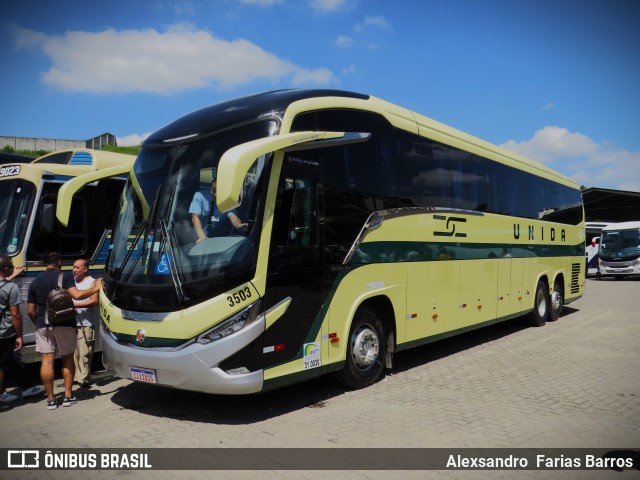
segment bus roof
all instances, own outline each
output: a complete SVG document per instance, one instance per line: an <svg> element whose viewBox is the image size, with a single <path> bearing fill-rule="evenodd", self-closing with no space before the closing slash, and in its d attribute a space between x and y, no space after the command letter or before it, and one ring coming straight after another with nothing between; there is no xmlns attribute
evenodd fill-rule
<svg viewBox="0 0 640 480"><path fill-rule="evenodd" d="M586 222L585 224L585 228L600 229L607 227L607 226L612 225L612 223L596 222Z"/></svg>
<svg viewBox="0 0 640 480"><path fill-rule="evenodd" d="M134 155L125 154L101 150L85 149L67 149L53 152L32 160L31 164L46 164L46 169L51 170L57 166L73 166L88 167L86 171L90 171L97 170L130 162L132 163L135 159Z"/></svg>
<svg viewBox="0 0 640 480"><path fill-rule="evenodd" d="M133 165L136 157L132 155L105 151L86 149L69 149L54 152L35 159L28 163L15 163L19 167L13 175L1 177L0 181L21 178L37 184L45 175L57 180L65 181L70 178L111 167L123 165Z"/></svg>
<svg viewBox="0 0 640 480"><path fill-rule="evenodd" d="M640 229L640 221L630 221L628 222L614 223L610 224L604 228L603 228L602 232L611 231L625 230L632 229Z"/></svg>
<svg viewBox="0 0 640 480"><path fill-rule="evenodd" d="M213 134L226 128L230 125L244 123L272 113L282 112L296 102L305 103L309 101L317 105L313 100L325 97L332 97L340 100L329 107L338 108L342 102L350 108L362 108L383 115L393 124L430 138L502 163L508 163L534 174L548 177L577 189L579 185L573 180L542 164L453 128L410 110L372 96L353 92L327 89L309 89L307 90L278 90L237 98L205 107L185 115L158 130L148 137L142 146L149 147L188 142Z"/></svg>

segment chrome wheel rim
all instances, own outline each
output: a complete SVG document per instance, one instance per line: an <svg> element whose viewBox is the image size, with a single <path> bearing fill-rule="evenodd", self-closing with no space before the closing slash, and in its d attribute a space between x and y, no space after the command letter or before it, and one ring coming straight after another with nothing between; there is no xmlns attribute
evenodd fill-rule
<svg viewBox="0 0 640 480"><path fill-rule="evenodd" d="M359 369L363 370L369 367L377 360L380 346L379 338L376 332L370 326L365 324L360 327L353 335L352 348L352 358L354 363Z"/></svg>
<svg viewBox="0 0 640 480"><path fill-rule="evenodd" d="M559 311L562 305L562 295L559 291L554 291L551 297L551 301L552 307L555 311Z"/></svg>

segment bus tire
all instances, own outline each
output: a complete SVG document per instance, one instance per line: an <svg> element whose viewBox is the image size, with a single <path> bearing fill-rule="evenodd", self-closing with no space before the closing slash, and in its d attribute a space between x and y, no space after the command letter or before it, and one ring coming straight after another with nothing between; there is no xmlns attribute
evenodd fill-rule
<svg viewBox="0 0 640 480"><path fill-rule="evenodd" d="M550 302L548 321L554 321L558 320L562 312L564 299L563 288L560 281L557 278L554 283L553 293L550 298Z"/></svg>
<svg viewBox="0 0 640 480"><path fill-rule="evenodd" d="M528 322L531 326L540 327L545 325L549 314L549 309L548 286L541 280L539 280L536 289L534 300L534 306L533 311L528 314Z"/></svg>
<svg viewBox="0 0 640 480"><path fill-rule="evenodd" d="M386 335L380 316L376 310L367 306L361 306L356 312L349 334L346 359L344 369L339 373L338 380L344 385L353 389L358 389L366 387L378 381L383 375L387 350Z"/></svg>

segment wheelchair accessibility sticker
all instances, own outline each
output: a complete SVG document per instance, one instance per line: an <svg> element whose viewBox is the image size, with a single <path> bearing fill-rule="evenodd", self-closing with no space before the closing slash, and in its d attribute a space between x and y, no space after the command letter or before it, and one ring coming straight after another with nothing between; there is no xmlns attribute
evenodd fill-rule
<svg viewBox="0 0 640 480"><path fill-rule="evenodd" d="M156 265L155 270L155 274L169 274L170 272L171 254L165 253L161 255L160 260Z"/></svg>

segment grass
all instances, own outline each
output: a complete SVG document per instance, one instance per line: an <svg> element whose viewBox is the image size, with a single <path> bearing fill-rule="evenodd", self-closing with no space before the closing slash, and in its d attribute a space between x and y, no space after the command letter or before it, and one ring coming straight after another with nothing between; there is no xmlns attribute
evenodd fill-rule
<svg viewBox="0 0 640 480"><path fill-rule="evenodd" d="M4 148L0 149L0 152L8 154L17 155L25 157L33 158L37 158L52 152L53 151L41 150L17 150L8 145L7 144ZM139 153L141 146L125 146L121 147L109 145L103 146L103 150L119 153L129 154L132 155L136 155Z"/></svg>

